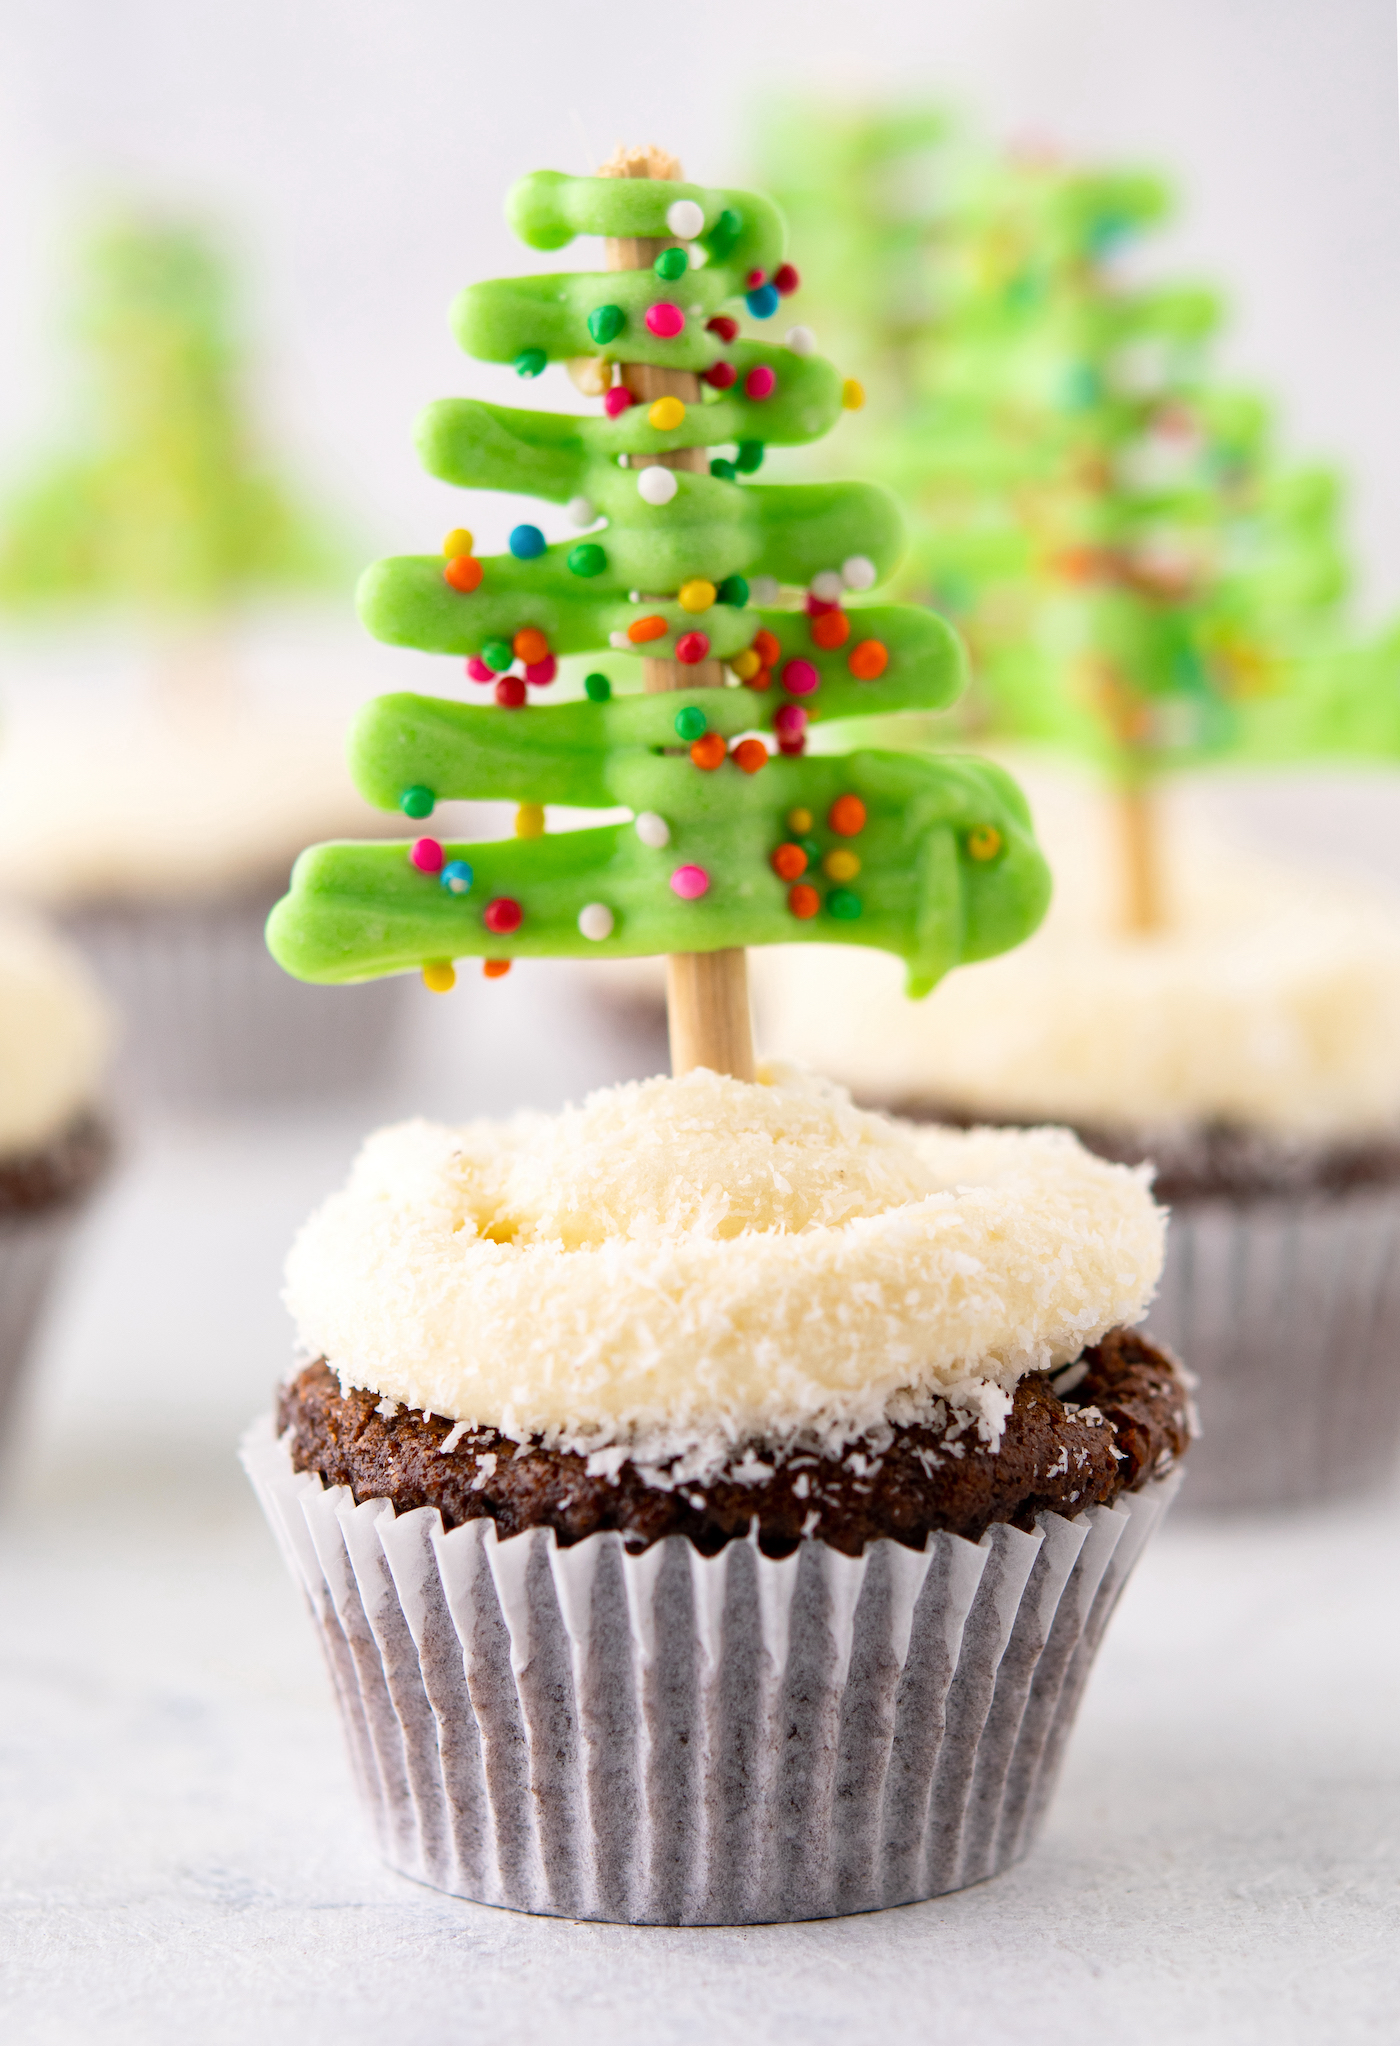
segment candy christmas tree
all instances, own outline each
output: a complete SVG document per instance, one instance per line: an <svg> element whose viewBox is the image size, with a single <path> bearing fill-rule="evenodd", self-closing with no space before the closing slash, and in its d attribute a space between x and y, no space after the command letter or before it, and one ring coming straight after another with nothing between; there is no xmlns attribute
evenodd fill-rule
<svg viewBox="0 0 1400 2046"><path fill-rule="evenodd" d="M1293 758L1312 752L1396 751L1400 743L1400 692L1392 647L1347 650L1339 605L1345 582L1333 479L1280 464L1265 403L1212 381L1207 348L1222 318L1215 295L1191 286L1133 283L1124 270L1131 243L1168 213L1168 190L1151 176L1069 167L1043 157L980 157L938 114L898 113L815 122L809 117L776 130L774 182L797 219L834 220L837 250L867 249L863 289L840 288L841 316L865 326L857 352L878 391L862 454L912 509L914 545L899 588L956 618L970 646L975 674L961 729L1057 747L1092 761L1116 791L1124 833L1127 925L1151 929L1163 916L1149 794L1163 773L1212 761Z"/></svg>
<svg viewBox="0 0 1400 2046"><path fill-rule="evenodd" d="M606 237L609 274L551 275L471 286L454 305L454 330L467 353L532 378L559 361L601 405L590 418L451 399L428 408L418 436L426 468L456 486L530 492L567 512L588 537L551 544L533 523L513 530L508 555L481 560L467 531L449 533L442 556L387 559L366 572L358 601L368 629L391 644L457 657L496 700L480 708L420 694L383 697L364 710L351 737L352 769L368 800L425 821L443 799L507 797L520 803L515 839L483 844L335 844L309 849L268 926L274 956L299 977L337 983L421 967L429 987L450 987L456 959L479 955L492 975L520 956L669 953L673 1065L752 1073L743 947L811 937L884 947L907 960L910 992L923 994L951 967L1016 945L1041 919L1049 886L1016 785L987 763L872 750L807 752L813 724L950 704L964 682L959 642L933 611L860 601L900 558L901 519L883 488L858 484L755 485L766 447L823 435L860 396L794 327L783 345L741 335L730 301L766 322L795 283L777 210L759 196L682 184L674 160L654 150L621 152L598 179L534 173L510 192L508 218L528 246L557 251L581 234ZM610 649L639 661L641 692L621 693L603 673L588 675L585 700L543 705L559 657ZM545 833L544 805L628 808L630 822Z"/></svg>
<svg viewBox="0 0 1400 2046"><path fill-rule="evenodd" d="M51 460L5 507L0 535L0 600L11 606L58 602L113 602L165 619L217 613L254 588L322 583L335 563L326 539L255 451L240 388L242 373L228 268L209 235L197 227L133 218L107 227L87 252L78 335L91 389L76 450Z"/></svg>

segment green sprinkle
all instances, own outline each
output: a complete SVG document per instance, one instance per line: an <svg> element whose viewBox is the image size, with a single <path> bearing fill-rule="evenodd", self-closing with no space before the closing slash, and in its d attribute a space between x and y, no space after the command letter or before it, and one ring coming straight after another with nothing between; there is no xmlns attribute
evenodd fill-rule
<svg viewBox="0 0 1400 2046"><path fill-rule="evenodd" d="M674 722L675 731L680 738L687 742L693 742L705 734L708 724L705 712L697 706L687 706L677 713Z"/></svg>
<svg viewBox="0 0 1400 2046"><path fill-rule="evenodd" d="M734 481L737 473L733 463L723 458L713 458L710 462L709 467L711 476L721 480Z"/></svg>
<svg viewBox="0 0 1400 2046"><path fill-rule="evenodd" d="M831 915L841 920L854 920L859 918L862 912L862 902L860 897L852 891L842 886L832 890L827 899L826 906Z"/></svg>
<svg viewBox="0 0 1400 2046"><path fill-rule="evenodd" d="M425 818L431 815L435 806L435 796L433 791L425 785L411 785L401 794L399 807L405 815L415 820Z"/></svg>
<svg viewBox="0 0 1400 2046"><path fill-rule="evenodd" d="M822 849L818 842L812 837L805 837L796 841L807 856L809 865L814 868L819 865L822 857Z"/></svg>
<svg viewBox="0 0 1400 2046"><path fill-rule="evenodd" d="M717 588L716 596L718 602L741 608L747 605L749 598L749 584L743 576L736 574L723 579Z"/></svg>
<svg viewBox="0 0 1400 2046"><path fill-rule="evenodd" d="M587 324L590 335L599 345L606 345L620 334L626 323L626 316L622 308L614 304L605 304L594 308L587 317Z"/></svg>
<svg viewBox="0 0 1400 2046"><path fill-rule="evenodd" d="M532 347L521 351L514 360L514 367L518 375L525 378L533 378L538 376L546 369L548 358L544 349Z"/></svg>
<svg viewBox="0 0 1400 2046"><path fill-rule="evenodd" d="M508 671L513 663L514 655L510 641L502 638L493 638L484 644L479 655L484 665L498 673Z"/></svg>
<svg viewBox="0 0 1400 2046"><path fill-rule="evenodd" d="M741 473L750 474L756 471L762 466L765 452L764 443L753 440L739 442L734 461L735 468Z"/></svg>
<svg viewBox="0 0 1400 2046"><path fill-rule="evenodd" d="M714 225L703 238L703 242L712 260L721 261L730 254L743 230L743 216L737 209L725 208L720 214Z"/></svg>
<svg viewBox="0 0 1400 2046"><path fill-rule="evenodd" d="M684 248L668 248L661 251L656 258L653 265L655 274L663 280L669 282L677 280L686 273L688 266L688 258Z"/></svg>
<svg viewBox="0 0 1400 2046"><path fill-rule="evenodd" d="M598 575L607 567L607 557L603 548L595 542L581 542L572 548L567 557L568 568L575 575L586 578Z"/></svg>
<svg viewBox="0 0 1400 2046"><path fill-rule="evenodd" d="M589 700L596 703L603 703L610 700L612 693L612 685L608 676L600 672L594 672L586 676L584 683L585 692Z"/></svg>

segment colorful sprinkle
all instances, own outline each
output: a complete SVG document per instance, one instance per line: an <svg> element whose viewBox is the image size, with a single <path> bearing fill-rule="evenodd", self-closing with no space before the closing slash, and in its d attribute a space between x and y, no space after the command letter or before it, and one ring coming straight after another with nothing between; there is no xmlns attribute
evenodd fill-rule
<svg viewBox="0 0 1400 2046"><path fill-rule="evenodd" d="M765 400L771 396L776 386L776 376L771 367L765 364L755 365L747 374L744 383L745 396L755 401Z"/></svg>
<svg viewBox="0 0 1400 2046"><path fill-rule="evenodd" d="M400 797L399 807L404 814L413 820L421 820L431 815L435 805L435 795L433 790L423 784L409 786Z"/></svg>
<svg viewBox="0 0 1400 2046"><path fill-rule="evenodd" d="M865 402L865 392L860 380L849 378L843 381L841 392L842 408L855 411L862 408Z"/></svg>
<svg viewBox="0 0 1400 2046"><path fill-rule="evenodd" d="M677 713L674 720L674 729L681 740L688 743L698 739L708 731L708 720L705 712L697 706L685 706Z"/></svg>
<svg viewBox="0 0 1400 2046"><path fill-rule="evenodd" d="M735 574L723 579L716 590L716 600L724 604L740 608L747 605L750 593L748 581L741 575Z"/></svg>
<svg viewBox="0 0 1400 2046"><path fill-rule="evenodd" d="M547 653L543 659L526 665L525 678L528 685L535 687L543 687L552 684L557 677L558 665L556 657L551 653Z"/></svg>
<svg viewBox="0 0 1400 2046"><path fill-rule="evenodd" d="M567 359L565 366L571 381L580 392L589 397L601 397L610 387L613 377L613 365L608 359L598 356L586 355Z"/></svg>
<svg viewBox="0 0 1400 2046"><path fill-rule="evenodd" d="M449 961L432 961L424 964L421 971L424 986L430 991L440 993L450 992L455 986L456 976L453 964Z"/></svg>
<svg viewBox="0 0 1400 2046"><path fill-rule="evenodd" d="M768 281L766 271L756 266L745 275L745 290L754 290L760 288Z"/></svg>
<svg viewBox="0 0 1400 2046"><path fill-rule="evenodd" d="M685 665L694 665L704 660L709 654L710 642L708 635L700 631L691 631L682 635L677 641L675 653L677 661Z"/></svg>
<svg viewBox="0 0 1400 2046"><path fill-rule="evenodd" d="M494 673L478 656L474 655L466 659L465 670L468 679L477 684L488 683L494 679Z"/></svg>
<svg viewBox="0 0 1400 2046"><path fill-rule="evenodd" d="M757 652L751 647L742 650L730 658L728 664L740 681L746 683L750 682L763 665Z"/></svg>
<svg viewBox="0 0 1400 2046"><path fill-rule="evenodd" d="M739 324L737 320L727 315L720 314L712 317L706 322L706 331L715 334L724 345L732 344L739 334Z"/></svg>
<svg viewBox="0 0 1400 2046"><path fill-rule="evenodd" d="M981 825L974 828L967 833L966 845L969 856L980 862L988 862L995 858L1002 849L1003 840L1001 832L991 825Z"/></svg>
<svg viewBox="0 0 1400 2046"><path fill-rule="evenodd" d="M514 367L518 375L524 378L536 378L546 369L548 358L545 350L537 347L531 347L521 351L514 360Z"/></svg>
<svg viewBox="0 0 1400 2046"><path fill-rule="evenodd" d="M886 670L889 657L887 649L881 641L868 639L860 642L854 647L848 657L848 667L852 675L858 680L875 680Z"/></svg>
<svg viewBox="0 0 1400 2046"><path fill-rule="evenodd" d="M614 913L607 905L600 903L589 903L580 910L577 921L579 932L585 939L594 942L602 942L612 935L615 925Z"/></svg>
<svg viewBox="0 0 1400 2046"><path fill-rule="evenodd" d="M625 311L615 304L608 303L595 307L587 316L587 325L591 338L601 346L607 345L621 333L626 323Z"/></svg>
<svg viewBox="0 0 1400 2046"><path fill-rule="evenodd" d="M830 829L842 837L852 837L862 832L867 820L866 805L857 794L847 793L838 797L830 807L827 821Z"/></svg>
<svg viewBox="0 0 1400 2046"><path fill-rule="evenodd" d="M495 979L503 977L510 972L511 961L507 959L484 959L482 966L483 976L488 979Z"/></svg>
<svg viewBox="0 0 1400 2046"><path fill-rule="evenodd" d="M814 821L813 813L807 807L797 806L788 812L785 819L786 828L797 837L802 837L811 831Z"/></svg>
<svg viewBox="0 0 1400 2046"><path fill-rule="evenodd" d="M682 585L678 593L678 600L682 608L692 614L701 614L713 606L717 597L716 586L705 578L692 578Z"/></svg>
<svg viewBox="0 0 1400 2046"><path fill-rule="evenodd" d="M863 906L861 898L852 891L846 888L839 887L832 890L827 899L827 909L832 916L840 920L854 920L860 917Z"/></svg>
<svg viewBox="0 0 1400 2046"><path fill-rule="evenodd" d="M571 523L582 528L592 524L598 516L596 507L592 500L585 495L579 494L569 499L566 508L566 513Z"/></svg>
<svg viewBox="0 0 1400 2046"><path fill-rule="evenodd" d="M689 266L689 257L684 249L671 247L662 250L656 257L652 266L655 274L664 281L673 282L684 276Z"/></svg>
<svg viewBox="0 0 1400 2046"><path fill-rule="evenodd" d="M740 473L749 474L756 472L763 464L765 452L764 443L756 440L746 440L738 443L735 458L735 467Z"/></svg>
<svg viewBox="0 0 1400 2046"><path fill-rule="evenodd" d="M822 860L823 871L831 880L842 883L854 880L861 870L862 863L859 856L849 848L837 848L827 853Z"/></svg>
<svg viewBox="0 0 1400 2046"><path fill-rule="evenodd" d="M603 572L607 566L607 556L603 547L595 542L580 542L570 550L567 557L567 565L571 573L584 578L590 578Z"/></svg>
<svg viewBox="0 0 1400 2046"><path fill-rule="evenodd" d="M758 631L752 643L754 649L765 667L773 667L781 656L781 646L774 634L765 628Z"/></svg>
<svg viewBox="0 0 1400 2046"><path fill-rule="evenodd" d="M516 526L510 533L508 544L511 555L520 560L534 560L545 552L546 544L545 536L540 528L529 523Z"/></svg>
<svg viewBox="0 0 1400 2046"><path fill-rule="evenodd" d="M611 419L617 417L631 407L635 401L633 393L624 384L617 384L609 388L604 396L603 403L605 414Z"/></svg>
<svg viewBox="0 0 1400 2046"><path fill-rule="evenodd" d="M670 431L677 428L684 422L686 415L686 406L677 396L665 395L655 401L650 407L648 413L649 424L658 431Z"/></svg>
<svg viewBox="0 0 1400 2046"><path fill-rule="evenodd" d="M637 815L634 826L637 836L644 845L652 849L662 849L670 843L670 827L659 813L645 811Z"/></svg>
<svg viewBox="0 0 1400 2046"><path fill-rule="evenodd" d="M737 473L734 463L724 458L718 457L710 459L709 472L713 478L733 482Z"/></svg>
<svg viewBox="0 0 1400 2046"><path fill-rule="evenodd" d="M800 288L800 276L794 265L784 261L774 273L772 282L777 291L784 296L792 294Z"/></svg>
<svg viewBox="0 0 1400 2046"><path fill-rule="evenodd" d="M596 703L603 703L609 701L612 695L612 682L606 674L599 672L592 672L585 677L584 685L585 693L589 701Z"/></svg>
<svg viewBox="0 0 1400 2046"><path fill-rule="evenodd" d="M781 743L794 742L804 737L808 720L807 711L797 704L783 704L774 715L774 729Z"/></svg>
<svg viewBox="0 0 1400 2046"><path fill-rule="evenodd" d="M709 889L709 876L705 869L696 865L686 864L675 869L670 878L671 889L682 900L694 900L703 896Z"/></svg>
<svg viewBox="0 0 1400 2046"><path fill-rule="evenodd" d="M517 631L512 642L512 650L515 658L526 664L542 662L549 651L548 640L538 627L526 626Z"/></svg>
<svg viewBox="0 0 1400 2046"><path fill-rule="evenodd" d="M510 897L498 897L489 902L483 913L483 923L493 934L504 935L515 931L521 924L523 912L519 903Z"/></svg>
<svg viewBox="0 0 1400 2046"><path fill-rule="evenodd" d="M671 302L663 301L652 305L646 312L645 323L650 333L657 338L665 340L674 338L681 334L685 325L685 316L680 307Z"/></svg>
<svg viewBox="0 0 1400 2046"><path fill-rule="evenodd" d="M444 578L450 586L464 594L473 592L482 582L483 571L481 561L472 555L461 555L449 559L443 572Z"/></svg>
<svg viewBox="0 0 1400 2046"><path fill-rule="evenodd" d="M788 907L792 914L800 919L809 919L817 915L821 905L820 897L816 889L807 883L798 883L789 890L787 899Z"/></svg>
<svg viewBox="0 0 1400 2046"><path fill-rule="evenodd" d="M797 843L787 842L777 847L770 857L770 863L775 873L782 879L790 882L798 879L805 873L808 863L808 855Z"/></svg>
<svg viewBox="0 0 1400 2046"><path fill-rule="evenodd" d="M463 895L471 890L474 880L474 871L468 862L457 859L445 863L440 874L440 885L453 895Z"/></svg>
<svg viewBox="0 0 1400 2046"><path fill-rule="evenodd" d="M678 486L675 474L669 467L653 464L638 471L638 494L648 505L660 507L670 502L677 494Z"/></svg>
<svg viewBox="0 0 1400 2046"><path fill-rule="evenodd" d="M748 774L756 773L768 763L768 750L761 740L753 736L740 741L733 751L734 762L742 771Z"/></svg>
<svg viewBox="0 0 1400 2046"><path fill-rule="evenodd" d="M664 617L653 614L632 621L627 630L627 639L635 644L644 644L665 636L669 629L668 621Z"/></svg>
<svg viewBox="0 0 1400 2046"><path fill-rule="evenodd" d="M702 373L702 380L713 388L722 391L731 387L737 379L737 370L733 364L725 361L717 361Z"/></svg>
<svg viewBox="0 0 1400 2046"><path fill-rule="evenodd" d="M809 326L798 324L789 329L784 337L787 348L793 353L804 357L814 353L817 345L815 333Z"/></svg>
<svg viewBox="0 0 1400 2046"><path fill-rule="evenodd" d="M754 675L743 685L753 691L761 693L767 691L771 685L772 679L771 670L761 665Z"/></svg>
<svg viewBox="0 0 1400 2046"><path fill-rule="evenodd" d="M810 629L812 639L815 645L825 650L836 650L845 643L850 633L850 621L841 609L833 609L813 619Z"/></svg>
<svg viewBox="0 0 1400 2046"><path fill-rule="evenodd" d="M826 570L820 572L812 578L810 588L813 595L825 604L835 604L840 602L844 589L843 578L839 570Z"/></svg>
<svg viewBox="0 0 1400 2046"><path fill-rule="evenodd" d="M778 310L780 303L780 294L773 285L764 283L748 291L745 296L746 308L752 317L759 320L765 320L772 317Z"/></svg>
<svg viewBox="0 0 1400 2046"><path fill-rule="evenodd" d="M494 691L494 699L498 706L511 709L516 709L524 706L526 702L526 684L523 678L508 674L502 676L497 680Z"/></svg>
<svg viewBox="0 0 1400 2046"><path fill-rule="evenodd" d="M872 587L877 579L876 565L869 558L854 554L843 562L841 570L842 581L848 589L863 591Z"/></svg>
<svg viewBox="0 0 1400 2046"><path fill-rule="evenodd" d="M492 673L502 673L511 667L514 656L510 642L503 638L495 637L485 642L481 650L481 660Z"/></svg>
<svg viewBox="0 0 1400 2046"><path fill-rule="evenodd" d="M690 240L700 235L704 227L704 213L700 205L692 199L677 199L667 210L665 218L669 232L681 239Z"/></svg>
<svg viewBox="0 0 1400 2046"><path fill-rule="evenodd" d="M712 260L722 261L733 249L743 231L743 215L738 209L725 207L705 238Z"/></svg>
<svg viewBox="0 0 1400 2046"><path fill-rule="evenodd" d="M436 874L440 872L444 863L443 849L439 841L428 836L414 841L409 851L409 862L424 874Z"/></svg>
<svg viewBox="0 0 1400 2046"><path fill-rule="evenodd" d="M792 695L806 695L814 693L819 687L820 678L817 670L813 664L803 658L795 658L786 662L781 673L782 686Z"/></svg>
<svg viewBox="0 0 1400 2046"><path fill-rule="evenodd" d="M445 557L452 559L472 555L474 538L470 531L462 528L454 528L444 539L442 550Z"/></svg>
<svg viewBox="0 0 1400 2046"><path fill-rule="evenodd" d="M514 822L514 835L521 839L536 839L545 835L546 823L544 806L540 803L526 801L518 805Z"/></svg>
<svg viewBox="0 0 1400 2046"><path fill-rule="evenodd" d="M706 771L713 771L722 765L727 756L727 745L723 735L717 732L708 732L690 746L690 759L696 767Z"/></svg>

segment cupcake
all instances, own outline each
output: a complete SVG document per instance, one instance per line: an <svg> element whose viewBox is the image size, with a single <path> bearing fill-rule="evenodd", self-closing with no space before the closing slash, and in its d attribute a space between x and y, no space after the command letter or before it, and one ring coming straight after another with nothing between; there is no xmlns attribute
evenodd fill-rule
<svg viewBox="0 0 1400 2046"><path fill-rule="evenodd" d="M417 1121L372 1136L345 1186L304 1226L287 1265L300 1357L244 1459L322 1635L361 1791L391 1865L453 1894L530 1911L627 1922L740 1923L821 1917L909 1901L965 1886L1010 1865L1032 1845L1099 1637L1143 1542L1172 1494L1190 1431L1188 1390L1171 1358L1134 1330L1159 1273L1164 1225L1142 1172L1093 1158L1068 1133L923 1128L855 1110L841 1090L788 1070L751 1084L698 1071L599 1092L579 1109L451 1129Z"/></svg>
<svg viewBox="0 0 1400 2046"><path fill-rule="evenodd" d="M758 964L762 1036L772 1051L820 1063L869 1104L957 1123L1066 1123L1100 1156L1155 1165L1157 1194L1172 1210L1165 1271L1147 1327L1188 1359L1198 1379L1203 1438L1193 1454L1186 1503L1223 1509L1322 1500L1385 1481L1400 1449L1400 1358L1392 1334L1400 1300L1400 924L1387 906L1356 888L1270 864L1212 836L1202 820L1178 814L1165 839L1169 916L1157 932L1125 937L1113 919L1114 872L1101 811L1048 778L1035 788L1037 827L1056 871L1056 898L1044 928L1021 950L953 978L922 1006L909 1003L883 958L783 951Z"/></svg>
<svg viewBox="0 0 1400 2046"><path fill-rule="evenodd" d="M111 1139L101 1103L111 1028L106 1007L79 961L37 923L9 914L0 919L0 1428L12 1399L50 1286L70 1242L85 1203L108 1163Z"/></svg>

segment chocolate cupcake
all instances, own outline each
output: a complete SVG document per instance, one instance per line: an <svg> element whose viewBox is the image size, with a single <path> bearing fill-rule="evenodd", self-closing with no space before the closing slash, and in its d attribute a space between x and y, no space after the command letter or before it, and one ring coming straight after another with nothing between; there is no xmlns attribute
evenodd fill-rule
<svg viewBox="0 0 1400 2046"><path fill-rule="evenodd" d="M109 1161L110 1133L100 1102L111 1031L105 1006L78 960L39 924L7 914L0 922L0 1428L4 1422L48 1292L89 1195Z"/></svg>
<svg viewBox="0 0 1400 2046"><path fill-rule="evenodd" d="M308 1222L289 1259L288 1296L305 1354L244 1457L322 1632L359 1779L391 1863L452 1893L523 1909L631 1922L736 1923L823 1916L930 1896L995 1874L1030 1847L1099 1637L1142 1543L1172 1493L1191 1428L1187 1385L1170 1357L1133 1331L1159 1271L1164 1221L1140 1173L1093 1158L1065 1133L925 1130L854 1110L841 1090L786 1072L756 1086L702 1072L600 1092L578 1110L456 1129L410 1123L370 1139L346 1188Z"/></svg>

